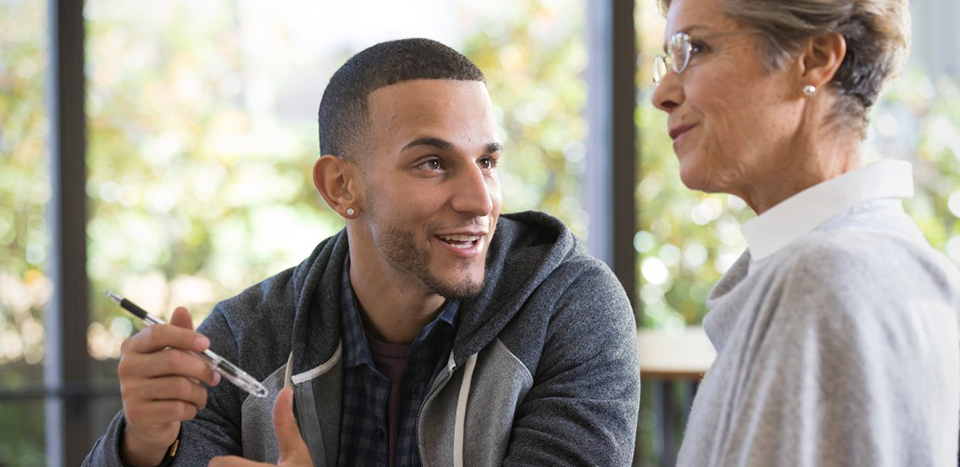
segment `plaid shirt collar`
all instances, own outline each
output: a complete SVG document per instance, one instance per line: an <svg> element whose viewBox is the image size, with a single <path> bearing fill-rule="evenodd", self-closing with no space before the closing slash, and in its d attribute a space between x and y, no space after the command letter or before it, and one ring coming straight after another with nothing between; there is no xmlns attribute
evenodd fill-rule
<svg viewBox="0 0 960 467"><path fill-rule="evenodd" d="M347 255L343 269L341 299L342 317L344 321L344 334L343 338L344 364L347 369L362 365L375 369L375 365L371 354L360 315L359 306L355 296L349 274L350 266L349 254ZM437 317L424 328L410 347L410 352L420 346L428 337L436 326L438 322L442 321L454 327L454 325L459 306L459 300L447 300Z"/></svg>

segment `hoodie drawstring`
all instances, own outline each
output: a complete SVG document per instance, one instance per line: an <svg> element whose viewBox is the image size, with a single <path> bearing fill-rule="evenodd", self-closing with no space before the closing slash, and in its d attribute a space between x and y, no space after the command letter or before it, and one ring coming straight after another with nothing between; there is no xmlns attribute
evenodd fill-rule
<svg viewBox="0 0 960 467"><path fill-rule="evenodd" d="M465 422L467 403L471 386L472 376L476 365L477 355L473 354L467 360L465 364L463 377L461 383L458 399L456 414L454 438L454 467L462 467L464 464L464 438Z"/></svg>

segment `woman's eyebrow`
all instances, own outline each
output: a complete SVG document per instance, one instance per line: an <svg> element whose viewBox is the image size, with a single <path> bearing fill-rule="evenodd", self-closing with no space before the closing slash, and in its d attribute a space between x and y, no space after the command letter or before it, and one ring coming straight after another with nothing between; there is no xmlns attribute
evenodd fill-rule
<svg viewBox="0 0 960 467"><path fill-rule="evenodd" d="M681 32L685 33L689 35L698 31L711 29L705 25L695 24L678 30L677 32ZM669 40L663 44L663 48L664 54L668 53L668 46Z"/></svg>

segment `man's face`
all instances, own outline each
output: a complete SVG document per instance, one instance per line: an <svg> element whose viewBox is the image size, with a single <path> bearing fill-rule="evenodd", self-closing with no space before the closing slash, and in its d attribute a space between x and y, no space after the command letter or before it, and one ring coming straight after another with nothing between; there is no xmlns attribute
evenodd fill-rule
<svg viewBox="0 0 960 467"><path fill-rule="evenodd" d="M474 81L440 80L414 80L391 85L374 91L368 98L368 127L366 137L366 153L362 155L364 204L359 227L365 230L358 240L373 245L357 244L351 239L352 247L371 248L376 251L376 260L388 278L412 279L426 290L450 298L462 298L476 295L483 286L485 261L501 207L502 199L496 168L501 151L491 110L492 105L484 83Z"/></svg>

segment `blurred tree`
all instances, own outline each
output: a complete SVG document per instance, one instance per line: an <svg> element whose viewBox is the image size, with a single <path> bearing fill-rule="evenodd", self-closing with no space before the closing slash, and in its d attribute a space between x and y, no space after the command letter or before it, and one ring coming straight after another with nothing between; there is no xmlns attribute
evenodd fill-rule
<svg viewBox="0 0 960 467"><path fill-rule="evenodd" d="M14 390L42 382L43 334L43 310L50 296L50 284L44 273L49 245L44 208L51 194L45 160L47 123L43 100L44 73L46 69L45 2L38 0L23 0L18 2L0 1L0 390ZM4 399L0 404L0 465L39 466L44 464L43 404Z"/></svg>
<svg viewBox="0 0 960 467"><path fill-rule="evenodd" d="M580 180L588 161L584 141L587 129L584 117L587 90L583 75L587 60L583 20L565 14L556 3L531 0L519 4L510 16L489 19L481 30L469 36L461 50L483 70L502 127L506 133L505 156L500 174L504 196L505 212L536 209L552 213L565 221L577 235L585 238L587 219L581 200ZM586 8L581 1L564 8Z"/></svg>

